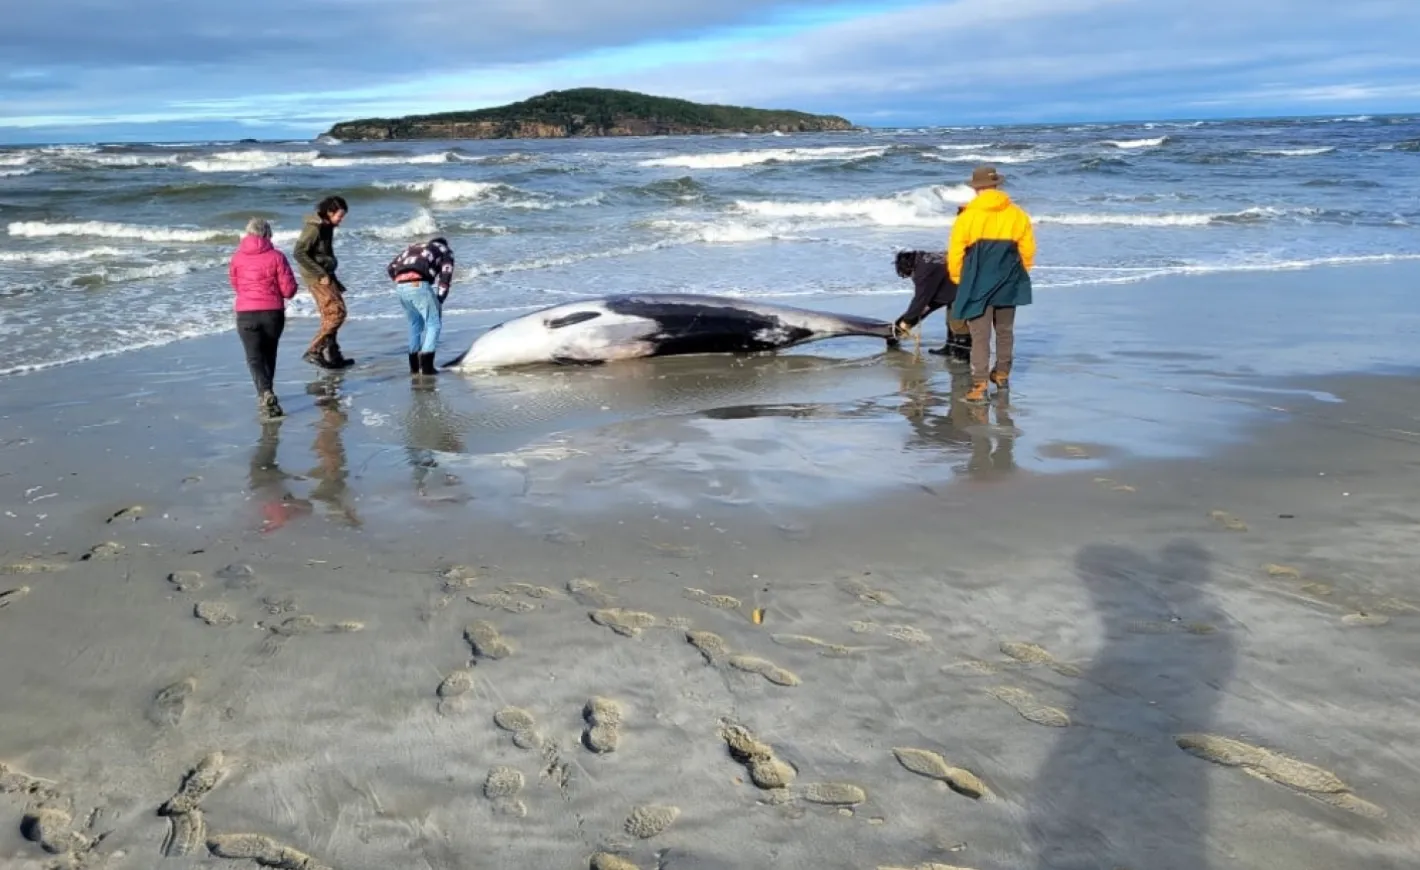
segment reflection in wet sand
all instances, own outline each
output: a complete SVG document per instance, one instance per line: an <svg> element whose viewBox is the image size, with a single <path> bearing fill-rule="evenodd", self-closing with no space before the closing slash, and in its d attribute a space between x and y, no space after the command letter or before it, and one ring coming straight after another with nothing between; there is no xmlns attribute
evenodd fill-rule
<svg viewBox="0 0 1420 870"><path fill-rule="evenodd" d="M411 390L411 403L404 420L405 452L415 491L420 497L429 497L429 485L457 486L461 480L455 475L446 471L440 476L436 475L439 454L462 454L467 450L460 432L460 421L439 394L436 388Z"/></svg>
<svg viewBox="0 0 1420 870"><path fill-rule="evenodd" d="M312 506L309 500L296 497L286 485L286 481L298 478L282 470L277 461L281 421L262 424L261 434L249 460L248 479L249 490L258 500L263 518L262 533L268 533L280 529L296 516L311 514Z"/></svg>
<svg viewBox="0 0 1420 870"><path fill-rule="evenodd" d="M316 405L320 413L312 448L318 464L309 474L318 481L309 497L326 505L328 516L348 526L358 527L362 524L349 501L350 495L347 485L349 475L348 462L342 437L349 416L341 405L339 391L340 378L320 379L307 385L307 391L316 397Z"/></svg>

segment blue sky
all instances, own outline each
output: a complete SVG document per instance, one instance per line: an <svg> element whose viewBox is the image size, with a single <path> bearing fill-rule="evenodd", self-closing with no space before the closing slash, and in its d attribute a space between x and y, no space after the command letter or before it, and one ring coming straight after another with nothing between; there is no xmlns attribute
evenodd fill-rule
<svg viewBox="0 0 1420 870"><path fill-rule="evenodd" d="M0 32L0 142L310 138L341 119L475 108L506 103L549 90L583 86L619 87L697 100L836 113L870 126L1409 112L1420 110L1420 1L1407 0L947 0L943 2L819 0L251 0L238 4L183 0L49 0L6 10Z"/></svg>

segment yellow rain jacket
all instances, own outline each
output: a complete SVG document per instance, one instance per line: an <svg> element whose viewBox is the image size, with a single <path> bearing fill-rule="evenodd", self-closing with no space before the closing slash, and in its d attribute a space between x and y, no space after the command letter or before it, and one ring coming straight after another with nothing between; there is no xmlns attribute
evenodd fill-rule
<svg viewBox="0 0 1420 870"><path fill-rule="evenodd" d="M987 306L1008 307L1032 304L1032 289L1029 271L1033 265L1036 248L1031 222L1027 214L999 189L988 189L982 191L961 210L952 227L947 253L947 264L950 279L959 285L951 317L960 320L971 320L983 315Z"/></svg>

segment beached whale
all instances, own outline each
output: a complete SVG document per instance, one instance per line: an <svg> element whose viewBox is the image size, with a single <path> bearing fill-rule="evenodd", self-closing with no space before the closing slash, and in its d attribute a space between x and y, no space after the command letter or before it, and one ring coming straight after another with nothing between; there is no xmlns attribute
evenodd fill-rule
<svg viewBox="0 0 1420 870"><path fill-rule="evenodd" d="M618 360L675 355L721 353L748 353L778 350L833 337L864 336L893 341L891 323L873 319L708 295L660 293L607 296L555 305L496 325L473 341L469 349L443 367L466 371L543 363L592 365Z"/></svg>

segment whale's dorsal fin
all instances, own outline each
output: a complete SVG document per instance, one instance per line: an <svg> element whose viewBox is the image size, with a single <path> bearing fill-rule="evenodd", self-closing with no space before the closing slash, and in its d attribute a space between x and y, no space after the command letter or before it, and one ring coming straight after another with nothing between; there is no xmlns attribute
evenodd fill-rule
<svg viewBox="0 0 1420 870"><path fill-rule="evenodd" d="M546 327L550 329L556 329L580 323L601 316L601 313L596 311L581 311L544 321Z"/></svg>

